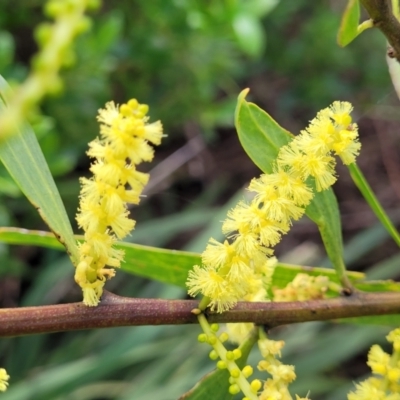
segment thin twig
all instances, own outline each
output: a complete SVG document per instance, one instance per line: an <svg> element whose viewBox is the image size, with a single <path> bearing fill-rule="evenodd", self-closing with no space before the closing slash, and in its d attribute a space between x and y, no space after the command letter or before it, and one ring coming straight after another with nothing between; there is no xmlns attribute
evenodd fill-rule
<svg viewBox="0 0 400 400"><path fill-rule="evenodd" d="M373 25L379 29L385 36L392 48L387 51L391 58L396 58L400 63L400 23L393 14L388 0L361 0L362 5L363 5L373 22Z"/></svg>
<svg viewBox="0 0 400 400"><path fill-rule="evenodd" d="M198 306L198 302L194 300L135 299L122 297L106 292L98 307L88 307L80 303L44 306L0 309L0 337L7 337L43 333L123 326L156 325L189 324L197 323L197 318L191 311ZM255 303L243 302L238 304L234 309L222 314L207 312L207 317L210 322L250 322L271 327L287 324L311 321L316 321L400 313L400 292L386 292L374 293L356 292L350 296L331 299L300 302L262 302Z"/></svg>

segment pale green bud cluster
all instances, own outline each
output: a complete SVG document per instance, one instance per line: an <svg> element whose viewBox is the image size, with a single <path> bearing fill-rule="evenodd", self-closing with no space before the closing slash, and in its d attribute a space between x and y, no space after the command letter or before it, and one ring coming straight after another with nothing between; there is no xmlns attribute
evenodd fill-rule
<svg viewBox="0 0 400 400"><path fill-rule="evenodd" d="M86 10L97 8L100 4L98 0L50 0L45 6L45 14L54 19L54 23L44 23L38 26L35 32L35 38L39 47L39 52L32 58L32 70L26 79L9 98L8 107L0 116L0 138L8 135L15 131L19 125L39 103L46 94L57 94L62 90L63 84L58 72L62 67L71 66L75 60L75 55L72 48L73 41L75 37L89 29L91 24L89 19L84 14Z"/></svg>
<svg viewBox="0 0 400 400"><path fill-rule="evenodd" d="M229 339L229 335L225 332L218 334L219 328L218 324L209 325L203 314L200 314L198 318L204 333L201 334L197 337L199 342L208 344L213 348L209 354L210 359L217 361L216 365L218 369L222 370L226 369L229 373L229 393L233 395L243 392L245 396L242 400L254 400L258 399L257 393L263 384L257 379L256 379L249 383L248 379L253 373L253 369L249 364L242 368L239 367L236 361L242 357L242 353L239 347L232 350L228 350L224 347L223 343Z"/></svg>

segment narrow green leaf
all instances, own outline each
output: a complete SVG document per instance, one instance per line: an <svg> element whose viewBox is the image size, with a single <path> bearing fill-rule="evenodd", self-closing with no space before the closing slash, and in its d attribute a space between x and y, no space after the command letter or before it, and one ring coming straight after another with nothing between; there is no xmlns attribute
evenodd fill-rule
<svg viewBox="0 0 400 400"><path fill-rule="evenodd" d="M281 147L289 143L293 136L292 134L283 128L267 113L254 104L246 101L245 98L248 92L248 88L240 93L235 114L235 123L240 142L248 155L257 166L265 173L271 173L273 162L277 157ZM331 188L316 194L312 202L306 209L306 215L317 224L328 255L337 272L343 283L347 284L345 276L345 270L342 256L343 252L342 235L341 230L340 217L336 198Z"/></svg>
<svg viewBox="0 0 400 400"><path fill-rule="evenodd" d="M194 265L201 263L201 255L197 253L182 251L163 249L123 242L118 242L116 247L125 251L125 261L120 268L129 273L185 288L185 283L187 279L187 275ZM51 232L38 231L7 227L4 227L0 229L0 242L11 244L28 245L33 245L62 250L63 246L59 243ZM281 288L291 282L298 273L305 273L313 276L322 275L328 276L331 281L339 283L338 277L334 270L326 268L309 267L278 263L273 278L272 285ZM365 275L359 272L348 271L347 275L352 282L362 281ZM76 235L75 240L82 240L84 236Z"/></svg>
<svg viewBox="0 0 400 400"><path fill-rule="evenodd" d="M64 245L74 264L78 258L77 253L77 247L73 236L73 232L66 212L57 188L50 172L46 161L33 131L27 124L22 124L16 133L1 141L0 146L0 158L10 174L28 199L38 211L40 215L54 233L60 242ZM0 75L0 112L7 112L6 101L7 93L9 89L5 80Z"/></svg>
<svg viewBox="0 0 400 400"><path fill-rule="evenodd" d="M246 101L245 98L250 89L245 89L239 94L237 106L235 112L235 124L241 144L244 149L253 162L265 173L272 173L272 162L277 156L280 148L288 144L294 136L291 133L280 126L271 116L254 104Z"/></svg>
<svg viewBox="0 0 400 400"><path fill-rule="evenodd" d="M207 399L224 400L229 400L233 398L233 395L229 394L228 390L230 385L229 380L229 372L226 370L222 370L216 369L203 377L193 388L179 398L179 400L203 400ZM249 337L240 347L242 353L242 357L236 361L239 368L243 368L246 364L249 353L258 339L257 329L253 329L253 330Z"/></svg>
<svg viewBox="0 0 400 400"><path fill-rule="evenodd" d="M311 220L317 224L326 251L329 259L336 270L340 279L343 280L345 272L345 266L343 260L343 247L341 225L340 215L337 200L331 187L330 189L316 193L313 200L306 209L306 214Z"/></svg>
<svg viewBox="0 0 400 400"><path fill-rule="evenodd" d="M398 246L400 246L400 235L383 208L365 178L361 171L358 167L356 163L354 163L348 166L352 179L375 214L387 231L391 236Z"/></svg>
<svg viewBox="0 0 400 400"><path fill-rule="evenodd" d="M343 14L337 37L337 43L342 47L346 46L357 37L359 33L358 28L359 21L360 17L360 9L359 0L349 0L347 4L346 8Z"/></svg>

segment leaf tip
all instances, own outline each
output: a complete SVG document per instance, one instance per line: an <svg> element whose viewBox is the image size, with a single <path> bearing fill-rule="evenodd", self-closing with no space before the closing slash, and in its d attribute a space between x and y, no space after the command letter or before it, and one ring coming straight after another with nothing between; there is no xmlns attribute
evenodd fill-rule
<svg viewBox="0 0 400 400"><path fill-rule="evenodd" d="M249 92L251 90L248 88L244 89L240 92L240 93L238 97L238 102L239 102L245 99L245 98Z"/></svg>

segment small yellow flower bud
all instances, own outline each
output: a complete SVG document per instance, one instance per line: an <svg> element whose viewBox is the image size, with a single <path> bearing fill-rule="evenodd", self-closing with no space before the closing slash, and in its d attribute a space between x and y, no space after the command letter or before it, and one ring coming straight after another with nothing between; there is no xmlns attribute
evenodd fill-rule
<svg viewBox="0 0 400 400"><path fill-rule="evenodd" d="M262 385L261 381L257 379L253 380L250 384L251 390L255 393L256 393L261 389Z"/></svg>
<svg viewBox="0 0 400 400"><path fill-rule="evenodd" d="M234 360L236 360L240 358L241 358L242 354L241 350L238 348L237 348L233 350L233 356Z"/></svg>
<svg viewBox="0 0 400 400"><path fill-rule="evenodd" d="M222 343L226 342L229 338L229 336L227 332L223 332L219 337L219 339Z"/></svg>
<svg viewBox="0 0 400 400"><path fill-rule="evenodd" d="M246 365L243 369L242 371L243 375L247 378L251 376L253 373L253 369L250 365Z"/></svg>
<svg viewBox="0 0 400 400"><path fill-rule="evenodd" d="M217 360L219 356L218 355L216 351L214 350L212 350L209 354L209 358L212 360Z"/></svg>
<svg viewBox="0 0 400 400"><path fill-rule="evenodd" d="M221 369L226 369L227 367L227 365L225 361L221 360L220 359L217 363L217 368L223 370Z"/></svg>
<svg viewBox="0 0 400 400"><path fill-rule="evenodd" d="M226 359L230 360L234 360L234 356L233 351L227 351L226 354Z"/></svg>
<svg viewBox="0 0 400 400"><path fill-rule="evenodd" d="M237 369L234 369L230 371L230 375L234 378L238 378L240 375L240 370L236 368Z"/></svg>
<svg viewBox="0 0 400 400"><path fill-rule="evenodd" d="M238 385L236 384L234 384L229 387L229 393L233 395L240 393L240 389Z"/></svg>
<svg viewBox="0 0 400 400"><path fill-rule="evenodd" d="M51 18L55 18L65 13L66 11L66 6L65 2L61 1L50 1L45 4L44 10L44 14L49 17Z"/></svg>
<svg viewBox="0 0 400 400"><path fill-rule="evenodd" d="M215 335L208 335L207 338L207 342L211 345L215 345L217 343L217 339Z"/></svg>
<svg viewBox="0 0 400 400"><path fill-rule="evenodd" d="M101 0L88 0L87 3L87 8L91 10L97 10L99 8L101 4Z"/></svg>
<svg viewBox="0 0 400 400"><path fill-rule="evenodd" d="M200 343L204 343L207 342L207 335L204 333L200 333L202 334L199 334L197 339Z"/></svg>
<svg viewBox="0 0 400 400"><path fill-rule="evenodd" d="M41 24L37 26L34 32L35 39L38 44L40 47L44 47L49 41L51 39L52 33L53 32L52 25L48 23L41 23Z"/></svg>
<svg viewBox="0 0 400 400"><path fill-rule="evenodd" d="M211 330L214 332L218 332L219 328L219 325L216 323L215 323L211 325Z"/></svg>

